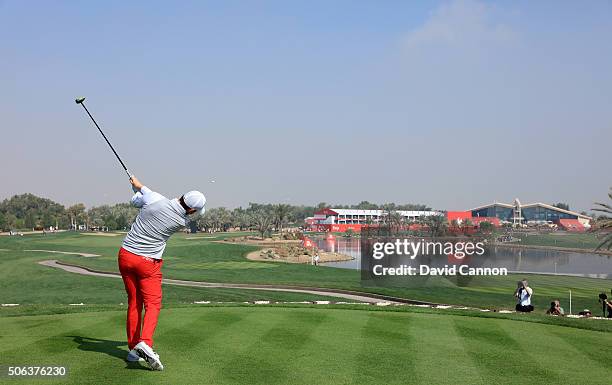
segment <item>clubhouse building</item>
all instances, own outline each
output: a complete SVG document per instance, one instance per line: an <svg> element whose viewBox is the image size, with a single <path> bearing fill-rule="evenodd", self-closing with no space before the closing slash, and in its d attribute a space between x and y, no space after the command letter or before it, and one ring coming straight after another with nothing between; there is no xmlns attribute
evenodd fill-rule
<svg viewBox="0 0 612 385"><path fill-rule="evenodd" d="M574 232L582 232L589 229L592 218L582 214L543 203L522 204L517 198L512 204L495 202L491 204L481 206L465 211L449 211L445 213L438 211L397 211L404 219L406 223L415 222L424 217L435 215L445 215L449 223L463 224L468 223L477 228L483 222L488 222L497 227L505 225L511 225L515 227L548 226ZM343 232L350 230L359 233L364 226L379 224L387 213L381 210L340 209L326 208L316 212L313 217L306 218L305 223L306 227L309 231L338 232Z"/></svg>
<svg viewBox="0 0 612 385"><path fill-rule="evenodd" d="M554 225L563 230L580 232L589 229L592 218L582 214L543 203L537 203L523 204L516 198L512 204L502 203L496 202L491 204L480 206L464 212L448 212L449 221L454 219L460 221L469 220L473 223L481 222L487 218L492 220L488 220L495 225L509 224L519 227L543 225Z"/></svg>
<svg viewBox="0 0 612 385"><path fill-rule="evenodd" d="M326 208L315 212L313 217L306 218L306 226L311 231L321 231L344 232L350 229L355 232L360 232L363 226L379 224L387 212L380 210L341 209L330 208ZM442 213L434 211L395 211L403 217L405 222L413 222L422 217L436 215L442 215Z"/></svg>

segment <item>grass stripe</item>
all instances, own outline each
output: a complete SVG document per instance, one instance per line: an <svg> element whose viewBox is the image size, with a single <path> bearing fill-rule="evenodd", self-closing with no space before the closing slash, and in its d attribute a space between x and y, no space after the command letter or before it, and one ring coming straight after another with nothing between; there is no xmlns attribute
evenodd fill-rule
<svg viewBox="0 0 612 385"><path fill-rule="evenodd" d="M361 330L362 339L358 359L359 364L353 380L354 384L402 384L413 383L415 375L414 360L414 355L418 353L412 344L411 329L412 316L408 314L390 313L385 315L377 312L370 312L367 321Z"/></svg>
<svg viewBox="0 0 612 385"><path fill-rule="evenodd" d="M71 314L70 316L53 318L53 316L35 317L25 320L17 318L15 322L22 322L27 326L17 327L20 332L13 332L11 336L19 339L20 343L15 346L7 345L0 348L0 352L2 352L4 357L13 354L26 353L35 346L37 350L45 347L44 341L53 338L69 335L74 335L92 330L96 330L109 322L108 319L101 319L94 314ZM2 329L7 330L4 326L8 318L2 318ZM31 331L27 331L28 324L32 326ZM112 314L111 317L119 317L119 314Z"/></svg>
<svg viewBox="0 0 612 385"><path fill-rule="evenodd" d="M435 378L435 383L440 385L447 384L456 384L457 378L469 378L471 384L487 384L483 377L480 366L474 362L473 357L466 349L464 338L458 335L452 316L425 315L421 317L415 317L412 323L411 333L414 346L418 354L414 356L416 377L418 383L426 383ZM435 329L431 330L432 323L436 325Z"/></svg>
<svg viewBox="0 0 612 385"><path fill-rule="evenodd" d="M362 336L354 331L359 330L366 324L368 317L366 312L351 312L351 317L346 317L346 311L326 309L311 309L325 316L321 321L314 324L304 325L312 330L307 343L303 345L300 356L293 355L289 360L285 360L285 364L295 379L293 382L306 384L317 383L331 383L340 385L353 383L357 368L359 351L355 347L360 346L363 341ZM310 383L304 380L300 381L297 379L311 379Z"/></svg>
<svg viewBox="0 0 612 385"><path fill-rule="evenodd" d="M524 351L528 352L530 357L548 372L567 383L579 383L584 381L582 370L595 373L607 364L609 356L593 357L584 354L565 339L569 337L574 342L570 328L557 328L541 325L530 325L530 332L537 334L540 340L527 339L521 336L522 330L511 323L505 322L499 322L500 327L518 343ZM583 336L577 339L579 347L591 342ZM589 379L590 384L599 383L596 378ZM559 365L560 361L564 365Z"/></svg>
<svg viewBox="0 0 612 385"><path fill-rule="evenodd" d="M546 378L552 383L560 383L557 375L543 367L510 335L500 327L500 320L481 320L481 322L471 322L465 319L455 318L453 322L458 333L463 339L466 349L472 357L474 363L480 366L484 375L484 379L487 383L506 384L532 384L534 378ZM513 324L515 328L520 329L528 326Z"/></svg>
<svg viewBox="0 0 612 385"><path fill-rule="evenodd" d="M303 348L310 341L315 330L328 316L322 312L297 311L284 311L282 320L263 333L258 333L258 340L249 346L236 357L227 363L223 375L223 379L243 383L247 382L251 383L282 384L291 383L292 372L284 363L288 361L298 361L306 357L303 352ZM250 377L248 373L252 372L247 366L258 368L256 378Z"/></svg>
<svg viewBox="0 0 612 385"><path fill-rule="evenodd" d="M546 329L550 335L554 335L577 352L579 352L581 356L586 357L592 362L594 362L596 367L595 372L599 369L610 366L610 358L612 355L612 349L610 341L610 335L606 333L596 332L590 332L577 334L572 332L572 329L566 328Z"/></svg>
<svg viewBox="0 0 612 385"><path fill-rule="evenodd" d="M320 321L320 317L313 316L305 312L280 311L282 312L256 311L251 314L261 321L257 323L251 323L248 327L249 331L245 342L244 333L232 334L220 344L214 345L215 358L221 358L210 378L210 382L262 384L283 384L288 383L289 373L283 365L288 353L297 351L309 336L309 332L304 327L305 318L312 322ZM232 349L229 353L226 345L231 345ZM282 356L278 356L278 352L285 352Z"/></svg>

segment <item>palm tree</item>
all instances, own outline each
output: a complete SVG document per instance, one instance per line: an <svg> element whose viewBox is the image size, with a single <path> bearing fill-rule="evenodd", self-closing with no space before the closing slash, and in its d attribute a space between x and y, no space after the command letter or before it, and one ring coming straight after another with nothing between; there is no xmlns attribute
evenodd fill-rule
<svg viewBox="0 0 612 385"><path fill-rule="evenodd" d="M238 227L240 231L242 231L250 226L248 213L243 209L241 207L234 209L231 214L232 218L232 222L234 227Z"/></svg>
<svg viewBox="0 0 612 385"><path fill-rule="evenodd" d="M204 231L208 232L213 226L210 210L206 211L204 215L199 217L197 221L198 226L201 230L203 227Z"/></svg>
<svg viewBox="0 0 612 385"><path fill-rule="evenodd" d="M392 214L394 211L394 207L389 204L383 204L381 208L381 215L378 223L384 227L390 228L388 229L391 230L392 224Z"/></svg>
<svg viewBox="0 0 612 385"><path fill-rule="evenodd" d="M217 210L218 225L219 227L222 231L226 231L230 228L232 223L231 219L231 215L229 211L224 207L219 207Z"/></svg>
<svg viewBox="0 0 612 385"><path fill-rule="evenodd" d="M278 231L282 233L283 225L285 223L290 211L290 206L286 204L276 204L278 205L274 205L273 209L274 213L274 221L275 227Z"/></svg>
<svg viewBox="0 0 612 385"><path fill-rule="evenodd" d="M389 217L389 223L391 227L396 229L396 231L400 231L402 228L404 223L404 219L402 215L398 212L396 211L391 211Z"/></svg>
<svg viewBox="0 0 612 385"><path fill-rule="evenodd" d="M263 208L258 208L251 213L251 223L260 234L262 239L266 236L265 235L269 230L273 222L273 215L267 210Z"/></svg>
<svg viewBox="0 0 612 385"><path fill-rule="evenodd" d="M205 219L208 223L213 232L215 232L219 230L221 226L221 223L219 213L219 209L217 208L212 208L206 212L204 217Z"/></svg>
<svg viewBox="0 0 612 385"><path fill-rule="evenodd" d="M424 223L428 228L431 236L433 237L438 236L442 236L446 234L448 225L445 217L441 215L429 215L424 218Z"/></svg>
<svg viewBox="0 0 612 385"><path fill-rule="evenodd" d="M612 204L602 203L597 202L595 203L598 207L592 210L602 212L606 215L602 218L601 215L597 225L598 229L597 231L601 233L603 237L603 241L597 246L596 250L600 249L605 248L609 250L612 249ZM610 188L610 193L609 191L608 196L612 201L612 188Z"/></svg>
<svg viewBox="0 0 612 385"><path fill-rule="evenodd" d="M70 218L71 223L71 227L77 230L79 224L86 221L86 209L84 204L79 203L69 207L66 211L67 211Z"/></svg>

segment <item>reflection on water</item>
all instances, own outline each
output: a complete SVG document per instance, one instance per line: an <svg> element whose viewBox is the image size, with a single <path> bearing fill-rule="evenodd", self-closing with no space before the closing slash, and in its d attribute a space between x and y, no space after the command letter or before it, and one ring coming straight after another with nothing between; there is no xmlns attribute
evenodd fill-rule
<svg viewBox="0 0 612 385"><path fill-rule="evenodd" d="M553 250L531 249L500 247L491 247L489 256L472 256L469 260L465 259L462 263L480 267L504 267L513 272L530 272L572 275L596 276L602 278L612 278L612 257L608 256L589 253L565 252ZM354 269L360 269L361 251L361 244L359 238L350 238L336 237L332 239L319 238L314 239L319 249L345 254L356 258L350 261L325 263L326 266ZM441 261L438 265L443 265L448 261Z"/></svg>

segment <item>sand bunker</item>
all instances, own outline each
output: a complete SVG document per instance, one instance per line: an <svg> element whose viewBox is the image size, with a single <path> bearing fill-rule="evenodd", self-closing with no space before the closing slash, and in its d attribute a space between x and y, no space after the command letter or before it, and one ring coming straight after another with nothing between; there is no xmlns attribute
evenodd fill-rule
<svg viewBox="0 0 612 385"><path fill-rule="evenodd" d="M122 234L115 233L97 232L93 232L89 233L80 233L81 235L98 236L102 236L113 237L121 235Z"/></svg>
<svg viewBox="0 0 612 385"><path fill-rule="evenodd" d="M98 257L101 255L95 254L86 253L74 252L57 251L53 250L25 250L23 251L32 252L41 252L54 253L70 255L77 255L88 258L93 257Z"/></svg>

